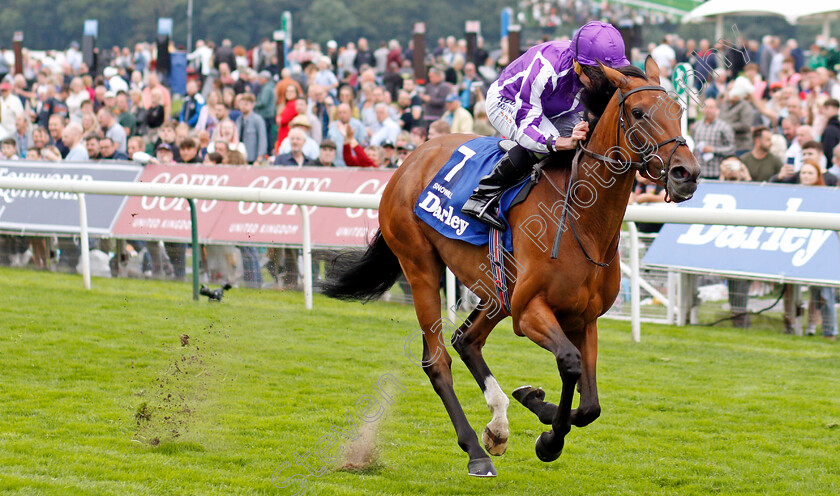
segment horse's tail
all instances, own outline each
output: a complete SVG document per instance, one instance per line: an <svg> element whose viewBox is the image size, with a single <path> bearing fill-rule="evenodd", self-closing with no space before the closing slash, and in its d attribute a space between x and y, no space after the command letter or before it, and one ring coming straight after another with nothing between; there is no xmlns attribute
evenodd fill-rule
<svg viewBox="0 0 840 496"><path fill-rule="evenodd" d="M402 272L398 259L386 243L382 236L381 231L377 230L367 249L364 253L354 252L348 252L338 255L333 262L329 278L321 287L324 294L329 297L346 300L358 300L367 302L378 298L392 287Z"/></svg>

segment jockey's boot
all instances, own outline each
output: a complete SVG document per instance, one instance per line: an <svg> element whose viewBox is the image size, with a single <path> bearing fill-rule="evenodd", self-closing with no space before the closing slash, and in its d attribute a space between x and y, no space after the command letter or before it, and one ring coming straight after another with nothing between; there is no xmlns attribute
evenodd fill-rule
<svg viewBox="0 0 840 496"><path fill-rule="evenodd" d="M541 158L532 152L517 144L502 157L490 173L482 178L470 197L460 211L469 216L487 224L501 231L506 231L506 226L495 213L493 208L505 191L530 175L535 165Z"/></svg>

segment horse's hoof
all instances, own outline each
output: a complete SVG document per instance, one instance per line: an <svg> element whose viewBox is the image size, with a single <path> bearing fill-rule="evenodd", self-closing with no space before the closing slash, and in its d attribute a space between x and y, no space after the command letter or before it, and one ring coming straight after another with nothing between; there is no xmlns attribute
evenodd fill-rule
<svg viewBox="0 0 840 496"><path fill-rule="evenodd" d="M478 459L469 460L468 467L468 475L476 477L496 477L497 472L492 462L489 458L482 458Z"/></svg>
<svg viewBox="0 0 840 496"><path fill-rule="evenodd" d="M512 392L512 396L518 401L522 404L527 406L526 404L530 399L535 398L539 399L540 401L544 401L545 395L545 391L540 388L534 388L529 385L525 385L527 386L522 386L516 389Z"/></svg>
<svg viewBox="0 0 840 496"><path fill-rule="evenodd" d="M494 456L500 456L505 453L508 439L507 437L503 438L496 436L487 426L482 436L482 440L487 451L489 453Z"/></svg>
<svg viewBox="0 0 840 496"><path fill-rule="evenodd" d="M560 447L556 452L548 448L550 432L543 432L538 438L535 444L535 448L537 456L541 461L548 463L556 460L562 452L563 444L562 440Z"/></svg>

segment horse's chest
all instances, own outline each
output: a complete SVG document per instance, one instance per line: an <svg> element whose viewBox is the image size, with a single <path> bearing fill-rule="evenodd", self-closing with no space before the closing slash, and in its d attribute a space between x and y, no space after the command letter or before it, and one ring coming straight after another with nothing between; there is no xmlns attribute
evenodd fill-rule
<svg viewBox="0 0 840 496"><path fill-rule="evenodd" d="M620 287L620 273L618 269L611 266L606 268L600 268L580 274L576 277L571 277L556 288L550 299L554 301L557 313L586 322L590 322L610 309L617 295Z"/></svg>

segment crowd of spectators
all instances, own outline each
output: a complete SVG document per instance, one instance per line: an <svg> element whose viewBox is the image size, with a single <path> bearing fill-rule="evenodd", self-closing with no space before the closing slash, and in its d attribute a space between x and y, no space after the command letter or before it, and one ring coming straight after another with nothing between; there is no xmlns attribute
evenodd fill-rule
<svg viewBox="0 0 840 496"><path fill-rule="evenodd" d="M505 46L488 53L480 36L475 50L468 55L465 40L451 36L430 44L426 81L414 78L413 45L394 40L373 47L364 37L340 47L334 40L322 45L299 39L288 51L285 67L278 67L275 43L266 39L249 49L224 40L217 44L201 40L187 57L189 78L183 95L175 94L155 68L154 45L139 43L132 49L115 47L107 53L108 65L97 72L86 66L76 43L64 51L49 51L39 57L25 55L23 73L0 74L0 136L3 158L64 161L133 160L143 163L195 163L232 165L396 168L423 141L449 132L496 135L486 118L483 95L507 61ZM651 53L661 68L663 86L671 87L670 73L676 63L688 63L694 68L696 96L690 108L691 133L704 178L729 179L733 156L738 160L738 180L836 185L840 174L838 106L840 87L835 70L840 62L836 39L817 38L803 50L794 38L783 41L771 34L760 40L736 40L728 46L670 35L657 44L632 48L632 63L642 66L644 53ZM145 246L153 254L146 270L183 278L185 246L173 243L161 249ZM564 23L580 23L593 16L605 15L587 2L567 1L558 3L556 13ZM252 247L240 247L246 283L261 285L261 253ZM294 254L269 249L267 266L278 281L296 267ZM664 195L653 185L639 184L631 201L658 201ZM16 240L10 256L19 256L25 244ZM528 3L543 19L544 2ZM817 182L811 182L810 165L819 167ZM44 265L44 247L38 244L39 264ZM837 334L826 321L823 332ZM827 300L833 298L827 291L819 293ZM137 251L142 242L129 245Z"/></svg>
<svg viewBox="0 0 840 496"><path fill-rule="evenodd" d="M739 40L726 46L719 42L715 47L706 40L682 40L675 36L667 36L658 44L652 44L647 48L664 72L662 85L671 86L669 75L676 63L690 63L696 84L690 90L690 135L694 142L693 152L701 163L701 177L728 181L767 182L836 187L840 176L840 100L840 84L836 71L840 66L840 53L836 39L818 36L806 51L793 38L783 42L777 36L767 35L761 40ZM836 339L835 289L812 287L806 334L813 335L821 320L823 336ZM751 326L747 305L751 282L731 278L728 282L731 312L736 326ZM798 287L785 285L785 330L793 333L799 312ZM653 198L641 196L643 202L662 201L663 193L660 189Z"/></svg>

